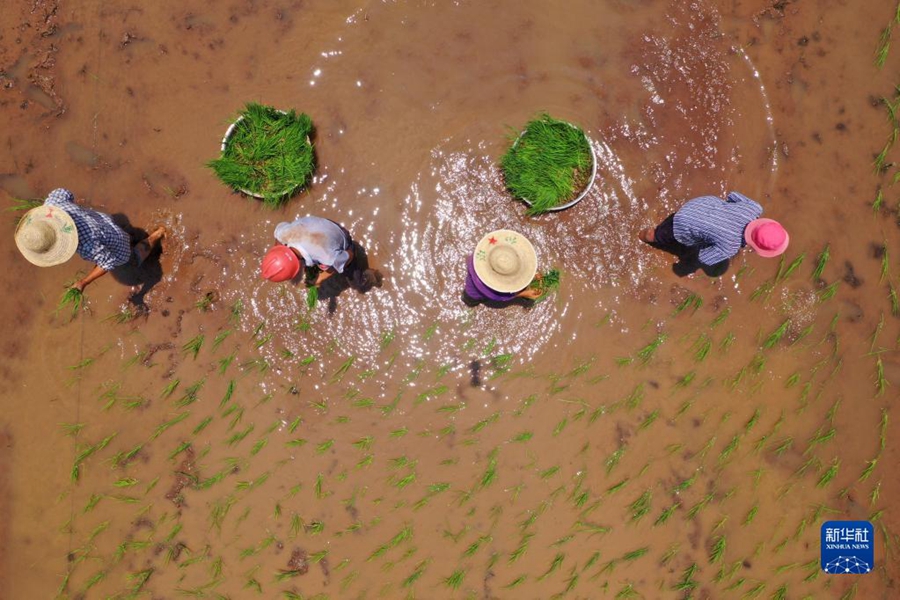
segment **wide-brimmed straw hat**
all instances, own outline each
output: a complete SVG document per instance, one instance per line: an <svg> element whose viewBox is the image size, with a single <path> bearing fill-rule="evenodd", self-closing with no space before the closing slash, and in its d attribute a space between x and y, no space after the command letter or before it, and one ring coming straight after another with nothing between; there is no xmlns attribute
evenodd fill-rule
<svg viewBox="0 0 900 600"><path fill-rule="evenodd" d="M76 251L78 243L78 233L72 217L60 208L54 206L42 205L27 212L20 221L15 232L15 241L18 248L25 258L33 264L42 267L47 267L63 263L70 259Z"/></svg>
<svg viewBox="0 0 900 600"><path fill-rule="evenodd" d="M744 234L746 243L750 246L761 256L769 258L777 256L783 253L789 245L789 235L780 223L772 219L761 218L752 221L746 226Z"/></svg>
<svg viewBox="0 0 900 600"><path fill-rule="evenodd" d="M536 273L536 253L530 241L521 234L514 231L502 229L486 234L476 246L473 258L475 273L482 282L493 290L503 293L519 292L530 284Z"/></svg>

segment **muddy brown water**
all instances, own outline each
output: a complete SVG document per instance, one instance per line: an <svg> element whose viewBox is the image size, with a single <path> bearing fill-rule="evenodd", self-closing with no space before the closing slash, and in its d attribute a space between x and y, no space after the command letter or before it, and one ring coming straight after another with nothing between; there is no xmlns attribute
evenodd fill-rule
<svg viewBox="0 0 900 600"><path fill-rule="evenodd" d="M874 47L893 10L884 3L596 2L361 2L111 3L11 2L0 19L3 198L36 197L64 185L102 211L126 214L134 227L168 226L161 278L144 297L149 312L123 324L110 318L129 306L134 289L107 277L88 288L89 310L73 319L53 314L57 298L83 262L38 271L20 258L9 235L3 238L0 452L0 599L141 597L312 598L896 598L898 569L898 318L891 313L890 286L900 285L897 191L871 164L891 130L879 98L892 95L899 60L895 51L881 71L872 65ZM801 255L802 264L779 280L779 262L742 253L721 278L675 276L670 258L641 246L634 236L693 196L735 189L758 199L791 230L784 268ZM319 170L312 188L275 213L226 191L202 165L215 155L228 120L248 99L302 110L314 117ZM530 218L506 196L495 164L513 131L541 109L584 126L599 157L599 182L583 202L559 215ZM308 312L302 290L261 282L256 270L278 220L321 214L346 224L384 276L384 285L362 296L350 290ZM501 226L522 230L536 243L541 267L559 266L565 275L559 297L531 308L469 309L460 302L465 256L483 231ZM876 569L866 576L828 576L818 570L819 526L828 518L873 519L877 528ZM831 253L819 282L811 274L825 245ZM886 190L883 210L871 210L879 184ZM204 340L195 358L184 346L199 336ZM212 291L209 311L196 304Z"/></svg>

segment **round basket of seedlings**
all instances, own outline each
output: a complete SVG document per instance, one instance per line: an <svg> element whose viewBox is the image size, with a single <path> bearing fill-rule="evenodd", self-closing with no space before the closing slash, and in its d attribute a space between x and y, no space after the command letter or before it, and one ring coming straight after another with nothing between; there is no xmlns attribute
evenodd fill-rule
<svg viewBox="0 0 900 600"><path fill-rule="evenodd" d="M308 185L315 168L314 152L310 137L313 127L310 117L303 113L298 114L294 110L284 111L254 103L249 103L227 130L221 144L221 156L207 164L224 184L235 190L262 200L267 205L274 208L284 203L296 192Z"/></svg>
<svg viewBox="0 0 900 600"><path fill-rule="evenodd" d="M597 161L589 140L581 129L567 122L554 119L545 112L525 125L501 160L501 165L507 189L517 198L529 206L527 214L533 215L564 210L581 201L592 187L597 174Z"/></svg>

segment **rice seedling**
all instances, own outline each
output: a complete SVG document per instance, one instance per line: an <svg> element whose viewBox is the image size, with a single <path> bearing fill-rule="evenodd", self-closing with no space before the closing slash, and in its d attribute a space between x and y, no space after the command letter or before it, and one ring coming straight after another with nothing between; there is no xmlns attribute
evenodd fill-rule
<svg viewBox="0 0 900 600"><path fill-rule="evenodd" d="M398 533L385 543L378 547L366 560L369 561L379 558L389 551L402 543L412 539L413 535L413 531L411 525L406 525Z"/></svg>
<svg viewBox="0 0 900 600"><path fill-rule="evenodd" d="M480 548L486 543L490 543L494 539L489 535L483 535L475 539L466 549L462 554L463 557L470 557L477 553Z"/></svg>
<svg viewBox="0 0 900 600"><path fill-rule="evenodd" d="M529 284L529 288L540 290L541 292L540 296L534 300L540 302L547 299L550 295L558 291L560 284L560 278L561 274L560 270L554 268L536 276L534 280Z"/></svg>
<svg viewBox="0 0 900 600"><path fill-rule="evenodd" d="M880 492L882 483L880 480L873 488L870 494L870 503L874 506L877 502L880 496Z"/></svg>
<svg viewBox="0 0 900 600"><path fill-rule="evenodd" d="M404 579L401 583L401 587L407 588L412 586L420 579L431 562L431 559L427 559L417 563L411 574Z"/></svg>
<svg viewBox="0 0 900 600"><path fill-rule="evenodd" d="M39 199L32 199L12 198L12 203L5 210L8 212L19 212L24 213L43 205L43 200ZM23 215L18 215L16 219L16 225L20 221Z"/></svg>
<svg viewBox="0 0 900 600"><path fill-rule="evenodd" d="M826 265L830 257L830 244L827 244L822 251L817 257L816 265L812 273L813 282L821 279Z"/></svg>
<svg viewBox="0 0 900 600"><path fill-rule="evenodd" d="M630 520L633 524L639 521L651 510L651 501L652 495L650 489L644 492L627 507L630 514Z"/></svg>
<svg viewBox="0 0 900 600"><path fill-rule="evenodd" d="M726 539L724 535L719 535L714 540L709 555L709 560L711 564L715 564L723 560L726 547Z"/></svg>
<svg viewBox="0 0 900 600"><path fill-rule="evenodd" d="M527 575L521 575L513 580L508 584L503 587L506 589L512 589L519 586L527 580Z"/></svg>
<svg viewBox="0 0 900 600"><path fill-rule="evenodd" d="M697 586L700 583L693 578L698 570L696 563L693 563L683 571L681 579L676 584L672 586L673 590L686 593L690 595Z"/></svg>
<svg viewBox="0 0 900 600"><path fill-rule="evenodd" d="M881 396L885 391L889 383L885 376L883 361L880 354L876 361L876 370L875 381L876 397Z"/></svg>
<svg viewBox="0 0 900 600"><path fill-rule="evenodd" d="M479 489L483 489L489 486L496 480L497 474L497 455L499 451L499 448L495 448L488 456L488 465L481 477L478 485Z"/></svg>
<svg viewBox="0 0 900 600"><path fill-rule="evenodd" d="M761 346L765 349L770 349L780 342L785 334L790 323L790 319L785 319L785 321L768 336Z"/></svg>
<svg viewBox="0 0 900 600"><path fill-rule="evenodd" d="M638 431L642 431L646 429L655 422L659 416L660 412L658 409L652 412L645 417L638 426Z"/></svg>
<svg viewBox="0 0 900 600"><path fill-rule="evenodd" d="M817 487L823 488L834 479L838 472L840 464L840 460L837 458L835 458L832 463L830 467L825 471L819 479L817 483Z"/></svg>
<svg viewBox="0 0 900 600"><path fill-rule="evenodd" d="M615 596L615 600L625 600L638 597L642 597L634 588L633 584L627 583Z"/></svg>
<svg viewBox="0 0 900 600"><path fill-rule="evenodd" d="M207 312L211 310L213 304L217 298L217 294L214 292L207 292L193 305L202 312Z"/></svg>
<svg viewBox="0 0 900 600"><path fill-rule="evenodd" d="M336 382L341 380L353 364L356 358L355 356L351 356L338 368L332 376L331 381Z"/></svg>
<svg viewBox="0 0 900 600"><path fill-rule="evenodd" d="M686 515L690 519L692 519L704 508L714 499L714 494L709 493L691 507Z"/></svg>
<svg viewBox="0 0 900 600"><path fill-rule="evenodd" d="M60 427L65 435L72 437L77 437L82 430L86 425L83 423L59 423Z"/></svg>
<svg viewBox="0 0 900 600"><path fill-rule="evenodd" d="M259 337L255 340L254 344L257 349L262 348L266 344L274 337L274 333L269 333L264 336Z"/></svg>
<svg viewBox="0 0 900 600"><path fill-rule="evenodd" d="M759 505L755 504L754 506L749 509L741 525L750 525L755 518L759 510Z"/></svg>
<svg viewBox="0 0 900 600"><path fill-rule="evenodd" d="M853 600L856 595L858 587L858 582L854 582L854 584L841 596L839 600Z"/></svg>
<svg viewBox="0 0 900 600"><path fill-rule="evenodd" d="M150 437L150 441L153 441L164 433L170 428L185 420L190 416L191 412L186 410L169 420L161 424L155 429Z"/></svg>
<svg viewBox="0 0 900 600"><path fill-rule="evenodd" d="M725 463L731 455L738 447L741 439L740 435L734 435L731 440L723 449L720 453L718 460L719 464L721 465Z"/></svg>
<svg viewBox="0 0 900 600"><path fill-rule="evenodd" d="M636 357L642 362L640 363L645 364L649 362L656 352L661 344L667 339L667 334L661 333L651 342L636 352Z"/></svg>
<svg viewBox="0 0 900 600"><path fill-rule="evenodd" d="M95 444L91 445L86 445L80 444L76 445L76 454L71 472L71 478L73 482L78 481L80 477L82 466L86 460L96 453L104 449L118 434L114 433Z"/></svg>
<svg viewBox="0 0 900 600"><path fill-rule="evenodd" d="M251 423L247 428L232 435L226 439L225 443L229 446L234 446L238 444L242 441L255 429L255 425Z"/></svg>
<svg viewBox="0 0 900 600"><path fill-rule="evenodd" d="M840 282L839 280L834 282L828 286L822 289L817 292L818 300L820 303L828 300L832 298L836 293Z"/></svg>
<svg viewBox="0 0 900 600"><path fill-rule="evenodd" d="M120 325L128 323L134 320L139 315L129 306L122 306L120 310L103 319L103 321L112 321Z"/></svg>
<svg viewBox="0 0 900 600"><path fill-rule="evenodd" d="M83 291L73 287L69 287L63 294L58 303L56 310L54 311L54 315L58 315L62 310L67 309L71 310L71 317L74 318L80 310L84 307L85 299Z"/></svg>
<svg viewBox="0 0 900 600"><path fill-rule="evenodd" d="M552 560L550 565L547 570L541 575L537 579L538 581L542 581L548 577L553 573L560 568L565 558L565 553L557 553Z"/></svg>
<svg viewBox="0 0 900 600"><path fill-rule="evenodd" d="M247 371L255 370L260 373L264 373L268 371L270 367L269 362L263 357L257 357L259 358L252 359L245 362L240 365L242 370Z"/></svg>
<svg viewBox="0 0 900 600"><path fill-rule="evenodd" d="M875 53L875 58L874 63L876 67L881 68L884 66L889 52L893 23L889 23L882 31Z"/></svg>
<svg viewBox="0 0 900 600"><path fill-rule="evenodd" d="M226 371L229 367L236 357L236 352L232 352L230 355L223 358L218 361L218 366L217 371L220 375L224 375Z"/></svg>
<svg viewBox="0 0 900 600"><path fill-rule="evenodd" d="M312 286L306 287L306 304L308 310L313 310L317 304L319 295L319 290L318 286Z"/></svg>
<svg viewBox="0 0 900 600"><path fill-rule="evenodd" d="M696 349L694 352L694 360L697 362L703 362L708 356L712 346L712 339L706 333L701 333L691 347Z"/></svg>
<svg viewBox="0 0 900 600"><path fill-rule="evenodd" d="M199 352L202 347L204 340L204 334L199 334L182 346L182 351L186 354L191 354L195 361Z"/></svg>
<svg viewBox="0 0 900 600"><path fill-rule="evenodd" d="M761 297L765 301L766 301L774 289L774 283L771 281L765 281L757 287L750 295L750 300L754 301Z"/></svg>
<svg viewBox="0 0 900 600"><path fill-rule="evenodd" d="M142 589L155 570L152 568L148 568L128 575L127 578L132 584L130 589L131 595L137 595Z"/></svg>
<svg viewBox="0 0 900 600"><path fill-rule="evenodd" d="M185 391L181 397L174 403L177 408L182 408L191 404L198 399L198 393L205 383L205 377L185 389Z"/></svg>
<svg viewBox="0 0 900 600"><path fill-rule="evenodd" d="M808 454L817 445L822 444L831 440L836 436L836 430L832 427L827 430L823 430L823 427L820 427L809 440L807 449L804 454Z"/></svg>
<svg viewBox="0 0 900 600"><path fill-rule="evenodd" d="M534 533L525 533L519 541L519 545L510 553L508 563L511 564L523 557L528 550L528 546L534 536Z"/></svg>
<svg viewBox="0 0 900 600"><path fill-rule="evenodd" d="M680 548L679 544L675 543L670 546L662 556L660 560L660 564L665 567L678 553Z"/></svg>
<svg viewBox="0 0 900 600"><path fill-rule="evenodd" d="M877 456L876 458L868 461L866 461L866 465L857 481L862 482L868 479L872 474L877 466L879 459Z"/></svg>
<svg viewBox="0 0 900 600"><path fill-rule="evenodd" d="M626 553L622 556L621 560L626 561L633 561L638 559L646 555L650 550L649 546L645 546Z"/></svg>
<svg viewBox="0 0 900 600"><path fill-rule="evenodd" d="M273 108L254 103L248 103L237 122L220 158L211 161L207 164L225 184L235 190L252 192L263 196L263 203L273 208L280 206L297 189L307 185L315 168L314 152L308 137L314 132L312 122L306 114L298 114L293 110L283 113Z"/></svg>
<svg viewBox="0 0 900 600"><path fill-rule="evenodd" d="M780 283L783 282L801 265L805 258L805 253L802 253L789 264L787 268L782 271L781 266L783 264L784 258L782 257L778 275L776 277L776 283Z"/></svg>
<svg viewBox="0 0 900 600"><path fill-rule="evenodd" d="M462 569L456 569L451 575L444 579L444 584L454 590L459 589L464 581L466 575L466 571Z"/></svg>

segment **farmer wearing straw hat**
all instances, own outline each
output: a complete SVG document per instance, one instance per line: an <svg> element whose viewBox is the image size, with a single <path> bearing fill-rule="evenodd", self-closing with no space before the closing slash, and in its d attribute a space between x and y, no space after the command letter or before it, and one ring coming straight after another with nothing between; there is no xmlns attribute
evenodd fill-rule
<svg viewBox="0 0 900 600"><path fill-rule="evenodd" d="M496 230L484 236L478 243L473 254L467 257L467 275L465 283L465 296L473 302L490 301L504 303L520 298L536 301L542 294L541 290L530 286L536 275L536 253L530 241L519 233L509 230Z"/></svg>
<svg viewBox="0 0 900 600"><path fill-rule="evenodd" d="M46 267L66 262L77 252L82 258L96 264L88 275L71 286L82 292L86 286L108 272L129 262L133 253L138 263L143 262L165 234L165 228L159 227L147 238L138 242L132 247L132 240L128 233L114 223L110 215L75 204L74 195L69 191L61 188L52 191L42 205L27 212L18 224L15 235L17 247L26 259L37 266Z"/></svg>
<svg viewBox="0 0 900 600"><path fill-rule="evenodd" d="M703 196L688 201L675 213L667 217L660 225L643 230L638 236L642 241L681 256L698 250L697 258L702 265L711 266L722 263L737 254L746 244L761 256L769 258L783 254L789 243L789 235L782 225L774 220L760 217L763 211L760 204L737 192L730 192L725 201L715 196Z"/></svg>

